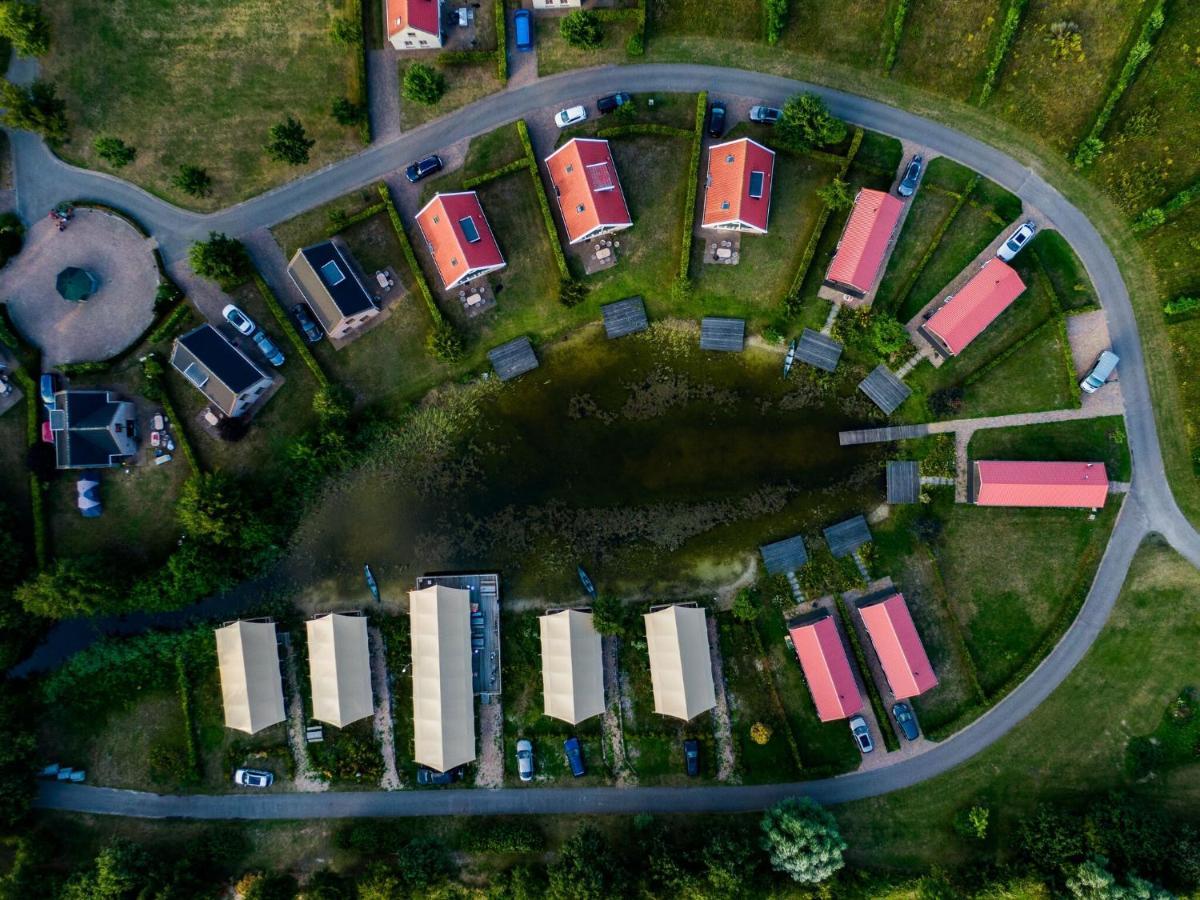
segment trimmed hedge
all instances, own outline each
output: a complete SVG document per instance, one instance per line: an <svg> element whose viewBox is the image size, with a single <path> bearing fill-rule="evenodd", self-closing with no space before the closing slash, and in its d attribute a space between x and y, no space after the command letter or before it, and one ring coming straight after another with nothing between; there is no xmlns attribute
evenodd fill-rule
<svg viewBox="0 0 1200 900"><path fill-rule="evenodd" d="M1148 231L1165 223L1168 217L1186 207L1200 198L1200 181L1176 194L1160 207L1151 207L1143 211L1135 222L1133 227L1135 231L1140 232Z"/></svg>
<svg viewBox="0 0 1200 900"><path fill-rule="evenodd" d="M537 159L534 153L525 120L521 119L517 121L518 133L526 154L527 165L535 187L544 222L561 278L565 281L572 277L560 242L548 199L540 176Z"/></svg>
<svg viewBox="0 0 1200 900"><path fill-rule="evenodd" d="M894 304L896 310L903 306L918 279L936 251L949 228L954 222L981 179L981 175L975 174L962 193L954 206L935 232L924 254L898 294Z"/></svg>
<svg viewBox="0 0 1200 900"><path fill-rule="evenodd" d="M693 131L666 125L644 123L615 126L598 130L596 136L604 139L608 139L632 136L643 136L647 135L689 138L693 137Z"/></svg>
<svg viewBox="0 0 1200 900"><path fill-rule="evenodd" d="M34 535L35 562L39 571L43 570L48 566L49 558L48 531L45 516L45 487L35 474L29 473L29 485ZM12 374L25 394L26 418L26 437L27 445L32 448L40 441L40 432L38 388L33 376L23 367L14 370Z"/></svg>
<svg viewBox="0 0 1200 900"><path fill-rule="evenodd" d="M110 364L106 361L83 361L85 362L67 363L56 367L60 373L66 377L70 377L94 374L106 371L110 368Z"/></svg>
<svg viewBox="0 0 1200 900"><path fill-rule="evenodd" d="M485 62L494 57L495 51L481 50L462 50L458 51L443 51L436 56L436 63L444 65L464 65Z"/></svg>
<svg viewBox="0 0 1200 900"><path fill-rule="evenodd" d="M764 25L766 42L770 45L775 45L783 34L787 21L789 4L787 0L763 0Z"/></svg>
<svg viewBox="0 0 1200 900"><path fill-rule="evenodd" d="M470 190L480 185L528 168L528 161L524 158L519 158L498 168L464 180L461 186L463 190Z"/></svg>
<svg viewBox="0 0 1200 900"><path fill-rule="evenodd" d="M256 271L251 275L260 294L276 319L279 326L285 333L298 354L312 373L321 388L330 388L331 381L309 349L305 340L261 275Z"/></svg>
<svg viewBox="0 0 1200 900"><path fill-rule="evenodd" d="M497 42L496 55L497 77L502 87L506 85L508 80L508 62L506 42L506 22L507 0L496 0L494 8Z"/></svg>
<svg viewBox="0 0 1200 900"><path fill-rule="evenodd" d="M838 613L850 643L865 684L870 704L874 712L886 749L890 752L898 750L900 745L874 679L859 637L854 627L848 606L840 594L835 597Z"/></svg>
<svg viewBox="0 0 1200 900"><path fill-rule="evenodd" d="M1043 330L1057 322L1063 321L1062 314L1048 319L996 356L985 365L974 372L962 381L962 385L966 387L977 383L999 366L1011 358L1028 344L1040 335Z"/></svg>
<svg viewBox="0 0 1200 900"><path fill-rule="evenodd" d="M366 109L368 105L368 85L369 81L367 61L367 50L365 38L367 27L363 0L351 0L350 14L360 25L361 36L354 51L357 58L355 66L356 76L352 85L350 101L356 106ZM370 144L372 139L370 116L366 114L359 125L360 138L364 144ZM367 3L365 7L375 14L376 9L375 2Z"/></svg>
<svg viewBox="0 0 1200 900"><path fill-rule="evenodd" d="M191 689L184 649L179 648L174 655L174 663L176 671L176 688L182 713L186 755L190 780L199 781L202 776L201 763L196 742L196 727L191 698Z"/></svg>
<svg viewBox="0 0 1200 900"><path fill-rule="evenodd" d="M436 304L423 271L419 264L412 246L390 195L387 185L381 182L378 186L378 191L387 210L403 254L429 312L435 327L445 324L441 311Z"/></svg>
<svg viewBox="0 0 1200 900"><path fill-rule="evenodd" d="M983 106L989 98L997 82L1001 67L1016 37L1028 0L1010 0L995 48L984 77L984 81L977 104Z"/></svg>
<svg viewBox="0 0 1200 900"><path fill-rule="evenodd" d="M682 282L688 280L693 239L698 174L704 131L704 123L707 106L707 91L701 91L697 96L695 114L695 126L692 134L693 143L689 161L688 177L684 215L682 242L678 280Z"/></svg>
<svg viewBox="0 0 1200 900"><path fill-rule="evenodd" d="M386 206L382 203L370 205L341 221L333 228L328 232L327 236L331 238L340 232L350 227L365 221L385 210Z"/></svg>
<svg viewBox="0 0 1200 900"><path fill-rule="evenodd" d="M191 310L187 303L181 300L175 306L147 336L146 340L150 343L156 343L166 340L171 337L173 332L190 314Z"/></svg>
<svg viewBox="0 0 1200 900"><path fill-rule="evenodd" d="M898 0L892 22L891 37L883 67L884 75L890 74L897 57L905 21L911 0Z"/></svg>

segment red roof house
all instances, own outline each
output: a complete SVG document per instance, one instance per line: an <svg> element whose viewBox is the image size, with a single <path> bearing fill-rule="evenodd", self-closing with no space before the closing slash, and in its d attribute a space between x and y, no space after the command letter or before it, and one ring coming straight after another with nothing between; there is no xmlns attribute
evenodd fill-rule
<svg viewBox="0 0 1200 900"><path fill-rule="evenodd" d="M897 700L916 696L936 686L938 682L918 634L903 596L897 592L888 596L869 601L858 608L890 689Z"/></svg>
<svg viewBox="0 0 1200 900"><path fill-rule="evenodd" d="M1102 508L1107 500L1109 484L1104 464L1099 462L1050 462L976 461L974 465L975 504L983 506L1026 507L1051 507L1097 509Z"/></svg>
<svg viewBox="0 0 1200 900"><path fill-rule="evenodd" d="M767 233L775 156L774 152L752 140L744 138L715 145L710 148L703 210L702 227L707 228L744 231L763 234Z"/></svg>
<svg viewBox="0 0 1200 900"><path fill-rule="evenodd" d="M565 229L571 244L630 227L632 223L607 139L576 138L567 142L545 160L558 202Z"/></svg>
<svg viewBox="0 0 1200 900"><path fill-rule="evenodd" d="M856 297L865 296L873 287L878 277L904 207L903 202L888 193L870 189L861 189L858 193L825 279L825 284Z"/></svg>
<svg viewBox="0 0 1200 900"><path fill-rule="evenodd" d="M397 50L430 49L442 47L441 10L441 0L386 0L386 22L389 41Z"/></svg>
<svg viewBox="0 0 1200 900"><path fill-rule="evenodd" d="M456 193L436 194L416 216L417 221L445 287L449 290L460 283L505 267L504 259L474 191Z"/></svg>
<svg viewBox="0 0 1200 900"><path fill-rule="evenodd" d="M809 687L819 717L823 722L848 718L862 710L863 702L834 619L827 612L818 618L789 623L789 633Z"/></svg>
<svg viewBox="0 0 1200 900"><path fill-rule="evenodd" d="M1025 285L1015 270L998 258L992 258L954 295L950 296L930 319L924 323L923 329L943 351L952 356L957 355L996 319L1025 289Z"/></svg>

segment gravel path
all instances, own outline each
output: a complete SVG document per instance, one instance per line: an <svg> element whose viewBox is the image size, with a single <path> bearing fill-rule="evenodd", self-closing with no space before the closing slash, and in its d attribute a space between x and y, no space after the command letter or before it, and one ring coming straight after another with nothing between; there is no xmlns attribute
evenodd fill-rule
<svg viewBox="0 0 1200 900"><path fill-rule="evenodd" d="M622 692L618 669L619 638L605 635L602 639L604 693L606 698L606 706L602 721L603 744L611 758L610 763L617 787L628 787L637 783L637 777L629 765L626 753L621 714Z"/></svg>
<svg viewBox="0 0 1200 900"><path fill-rule="evenodd" d="M294 764L294 773L293 784L297 792L323 792L329 790L329 784L316 776L311 768L307 754L305 737L306 709L300 692L296 669L296 659L294 650L289 646L287 653L286 671L289 694L287 732Z"/></svg>
<svg viewBox="0 0 1200 900"><path fill-rule="evenodd" d="M502 708L499 702L479 705L479 755L477 760L475 782L476 787L493 788L502 787L504 778L503 721Z"/></svg>
<svg viewBox="0 0 1200 900"><path fill-rule="evenodd" d="M384 763L384 772L381 779L380 785L383 790L394 790L401 787L401 781L396 767L391 697L386 662L386 647L381 632L376 628L368 628L372 684L375 700L375 712L373 722L375 736L380 745Z"/></svg>
<svg viewBox="0 0 1200 900"><path fill-rule="evenodd" d="M716 700L716 706L713 711L714 733L718 755L718 781L729 782L734 779L735 761L731 730L731 720L723 671L723 659L721 653L715 617L709 616L707 620L708 634Z"/></svg>

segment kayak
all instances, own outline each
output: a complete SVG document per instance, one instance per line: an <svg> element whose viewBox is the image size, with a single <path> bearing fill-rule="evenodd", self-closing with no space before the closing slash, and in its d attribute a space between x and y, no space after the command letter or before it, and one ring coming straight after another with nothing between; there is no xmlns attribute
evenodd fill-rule
<svg viewBox="0 0 1200 900"><path fill-rule="evenodd" d="M581 566L577 567L577 572L580 580L587 593L594 598L596 595L595 587L587 574Z"/></svg>
<svg viewBox="0 0 1200 900"><path fill-rule="evenodd" d="M381 602L381 597L376 579L368 565L364 565L364 574L367 585L373 597L376 602Z"/></svg>
<svg viewBox="0 0 1200 900"><path fill-rule="evenodd" d="M793 365L797 348L797 340L793 339L791 343L785 359L783 370L783 377L787 378Z"/></svg>

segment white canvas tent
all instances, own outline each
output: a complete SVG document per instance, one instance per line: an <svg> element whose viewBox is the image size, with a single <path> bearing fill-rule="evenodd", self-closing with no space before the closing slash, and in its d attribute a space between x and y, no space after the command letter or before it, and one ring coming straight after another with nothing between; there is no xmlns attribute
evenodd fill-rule
<svg viewBox="0 0 1200 900"><path fill-rule="evenodd" d="M410 593L411 644L415 743L415 762L440 772L444 772L475 759L475 729L470 630L470 593L466 590L436 585Z"/></svg>
<svg viewBox="0 0 1200 900"><path fill-rule="evenodd" d="M716 705L715 693L705 611L701 608L675 605L644 615L656 712L688 721Z"/></svg>
<svg viewBox="0 0 1200 900"><path fill-rule="evenodd" d="M340 728L373 714L374 708L371 681L366 617L356 615L328 614L306 622L314 718Z"/></svg>
<svg viewBox="0 0 1200 900"><path fill-rule="evenodd" d="M226 727L253 734L285 719L284 705L275 624L270 622L237 621L215 630L217 653Z"/></svg>
<svg viewBox="0 0 1200 900"><path fill-rule="evenodd" d="M595 631L592 613L575 610L562 610L539 618L541 643L544 709L546 715L574 724L605 712L601 636Z"/></svg>

